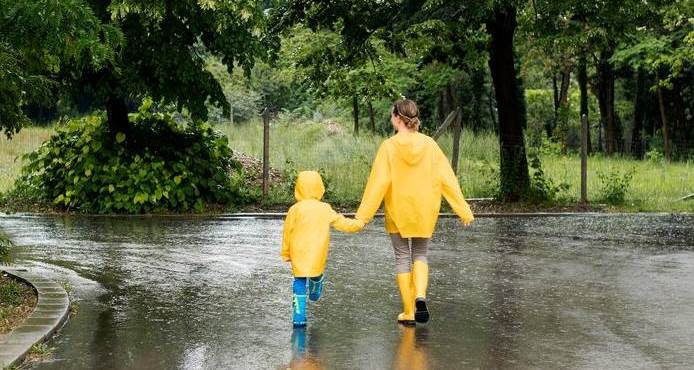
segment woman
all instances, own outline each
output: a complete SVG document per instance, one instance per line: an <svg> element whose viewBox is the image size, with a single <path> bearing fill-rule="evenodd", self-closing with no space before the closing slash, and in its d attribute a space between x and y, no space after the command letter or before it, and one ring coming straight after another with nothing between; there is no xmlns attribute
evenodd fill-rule
<svg viewBox="0 0 694 370"><path fill-rule="evenodd" d="M475 219L462 193L456 177L446 157L433 139L418 132L420 121L416 104L407 98L395 102L391 110L391 122L397 134L382 143L376 155L356 218L366 223L371 220L383 201L385 205L385 227L391 238L395 254L396 268L396 278L404 310L398 317L398 322L407 325L413 325L417 322L424 323L430 319L426 301L426 292L428 281L427 244L434 231L443 195L464 224L468 225Z"/></svg>

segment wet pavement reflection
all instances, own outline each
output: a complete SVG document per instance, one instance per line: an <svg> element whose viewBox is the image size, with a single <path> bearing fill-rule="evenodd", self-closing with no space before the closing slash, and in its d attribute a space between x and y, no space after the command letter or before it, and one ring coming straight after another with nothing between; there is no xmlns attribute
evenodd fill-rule
<svg viewBox="0 0 694 370"><path fill-rule="evenodd" d="M309 306L309 327L296 330L291 327L291 274L279 258L282 220L162 217L0 217L0 226L18 245L15 255L26 264L72 286L79 311L52 344L56 347L53 357L32 367L40 369L454 369L692 368L694 356L694 216L658 215L480 219L466 230L454 220L442 219L430 247L431 273L429 295L432 322L415 328L400 327L394 322L400 306L394 279L392 250L379 220L357 235L334 233L322 299Z"/></svg>

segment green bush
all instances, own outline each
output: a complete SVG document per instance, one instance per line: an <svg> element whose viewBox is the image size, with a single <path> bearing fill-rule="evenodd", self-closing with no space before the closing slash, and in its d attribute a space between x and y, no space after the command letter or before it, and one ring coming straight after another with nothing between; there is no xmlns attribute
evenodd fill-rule
<svg viewBox="0 0 694 370"><path fill-rule="evenodd" d="M1 231L0 232L0 264L7 263L11 262L10 255L10 250L13 245L10 239Z"/></svg>
<svg viewBox="0 0 694 370"><path fill-rule="evenodd" d="M152 101L147 99L137 113L130 115L131 137L127 139L123 133L117 133L114 140L107 130L105 115L91 116L77 120L70 120L59 126L56 134L35 151L25 156L28 161L14 191L34 196L40 200L52 202L55 206L92 213L144 213L148 212L202 210L206 204L226 204L243 200L233 175L241 167L232 160L226 137L218 134L207 123L191 122L184 124L176 123L169 113L152 112Z"/></svg>
<svg viewBox="0 0 694 370"><path fill-rule="evenodd" d="M550 202L557 199L558 194L569 189L569 184L563 183L555 184L553 180L546 175L544 171L538 154L534 151L528 152L529 165L532 170L532 175L530 181L530 187L525 199L531 202Z"/></svg>
<svg viewBox="0 0 694 370"><path fill-rule="evenodd" d="M600 200L611 205L619 205L623 204L635 172L634 168L621 173L618 171L612 171L608 173L598 172L598 177L601 182L601 193Z"/></svg>

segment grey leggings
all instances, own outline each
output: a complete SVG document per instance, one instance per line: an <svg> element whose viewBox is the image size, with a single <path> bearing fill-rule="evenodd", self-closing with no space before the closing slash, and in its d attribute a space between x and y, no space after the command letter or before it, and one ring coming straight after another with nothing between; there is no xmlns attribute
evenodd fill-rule
<svg viewBox="0 0 694 370"><path fill-rule="evenodd" d="M394 250L395 256L395 265L396 273L406 273L411 271L412 262L416 260L427 262L427 249L429 238L415 238L407 239L403 238L397 233L390 234L390 235Z"/></svg>

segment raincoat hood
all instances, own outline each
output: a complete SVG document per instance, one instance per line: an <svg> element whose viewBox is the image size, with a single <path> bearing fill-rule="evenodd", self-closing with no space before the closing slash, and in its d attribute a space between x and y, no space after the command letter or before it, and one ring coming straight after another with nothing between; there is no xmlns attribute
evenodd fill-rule
<svg viewBox="0 0 694 370"><path fill-rule="evenodd" d="M448 159L433 139L423 134L415 132L400 132L382 143L376 154L363 196L355 218L367 223L371 220L384 202L386 232L391 233L399 233L402 238L430 238L434 231L440 208L442 196L446 198L452 209L460 218L464 224L468 224L475 219L464 198L456 175L453 171Z"/></svg>
<svg viewBox="0 0 694 370"><path fill-rule="evenodd" d="M296 181L295 190L295 197L297 201L308 200L308 199L321 200L325 190L320 174L315 171L303 171L299 173Z"/></svg>
<svg viewBox="0 0 694 370"><path fill-rule="evenodd" d="M407 163L414 166L422 160L427 152L427 145L428 143L425 136L417 132L412 133L406 132L400 132L394 136L392 141L398 153L399 157L403 159Z"/></svg>

